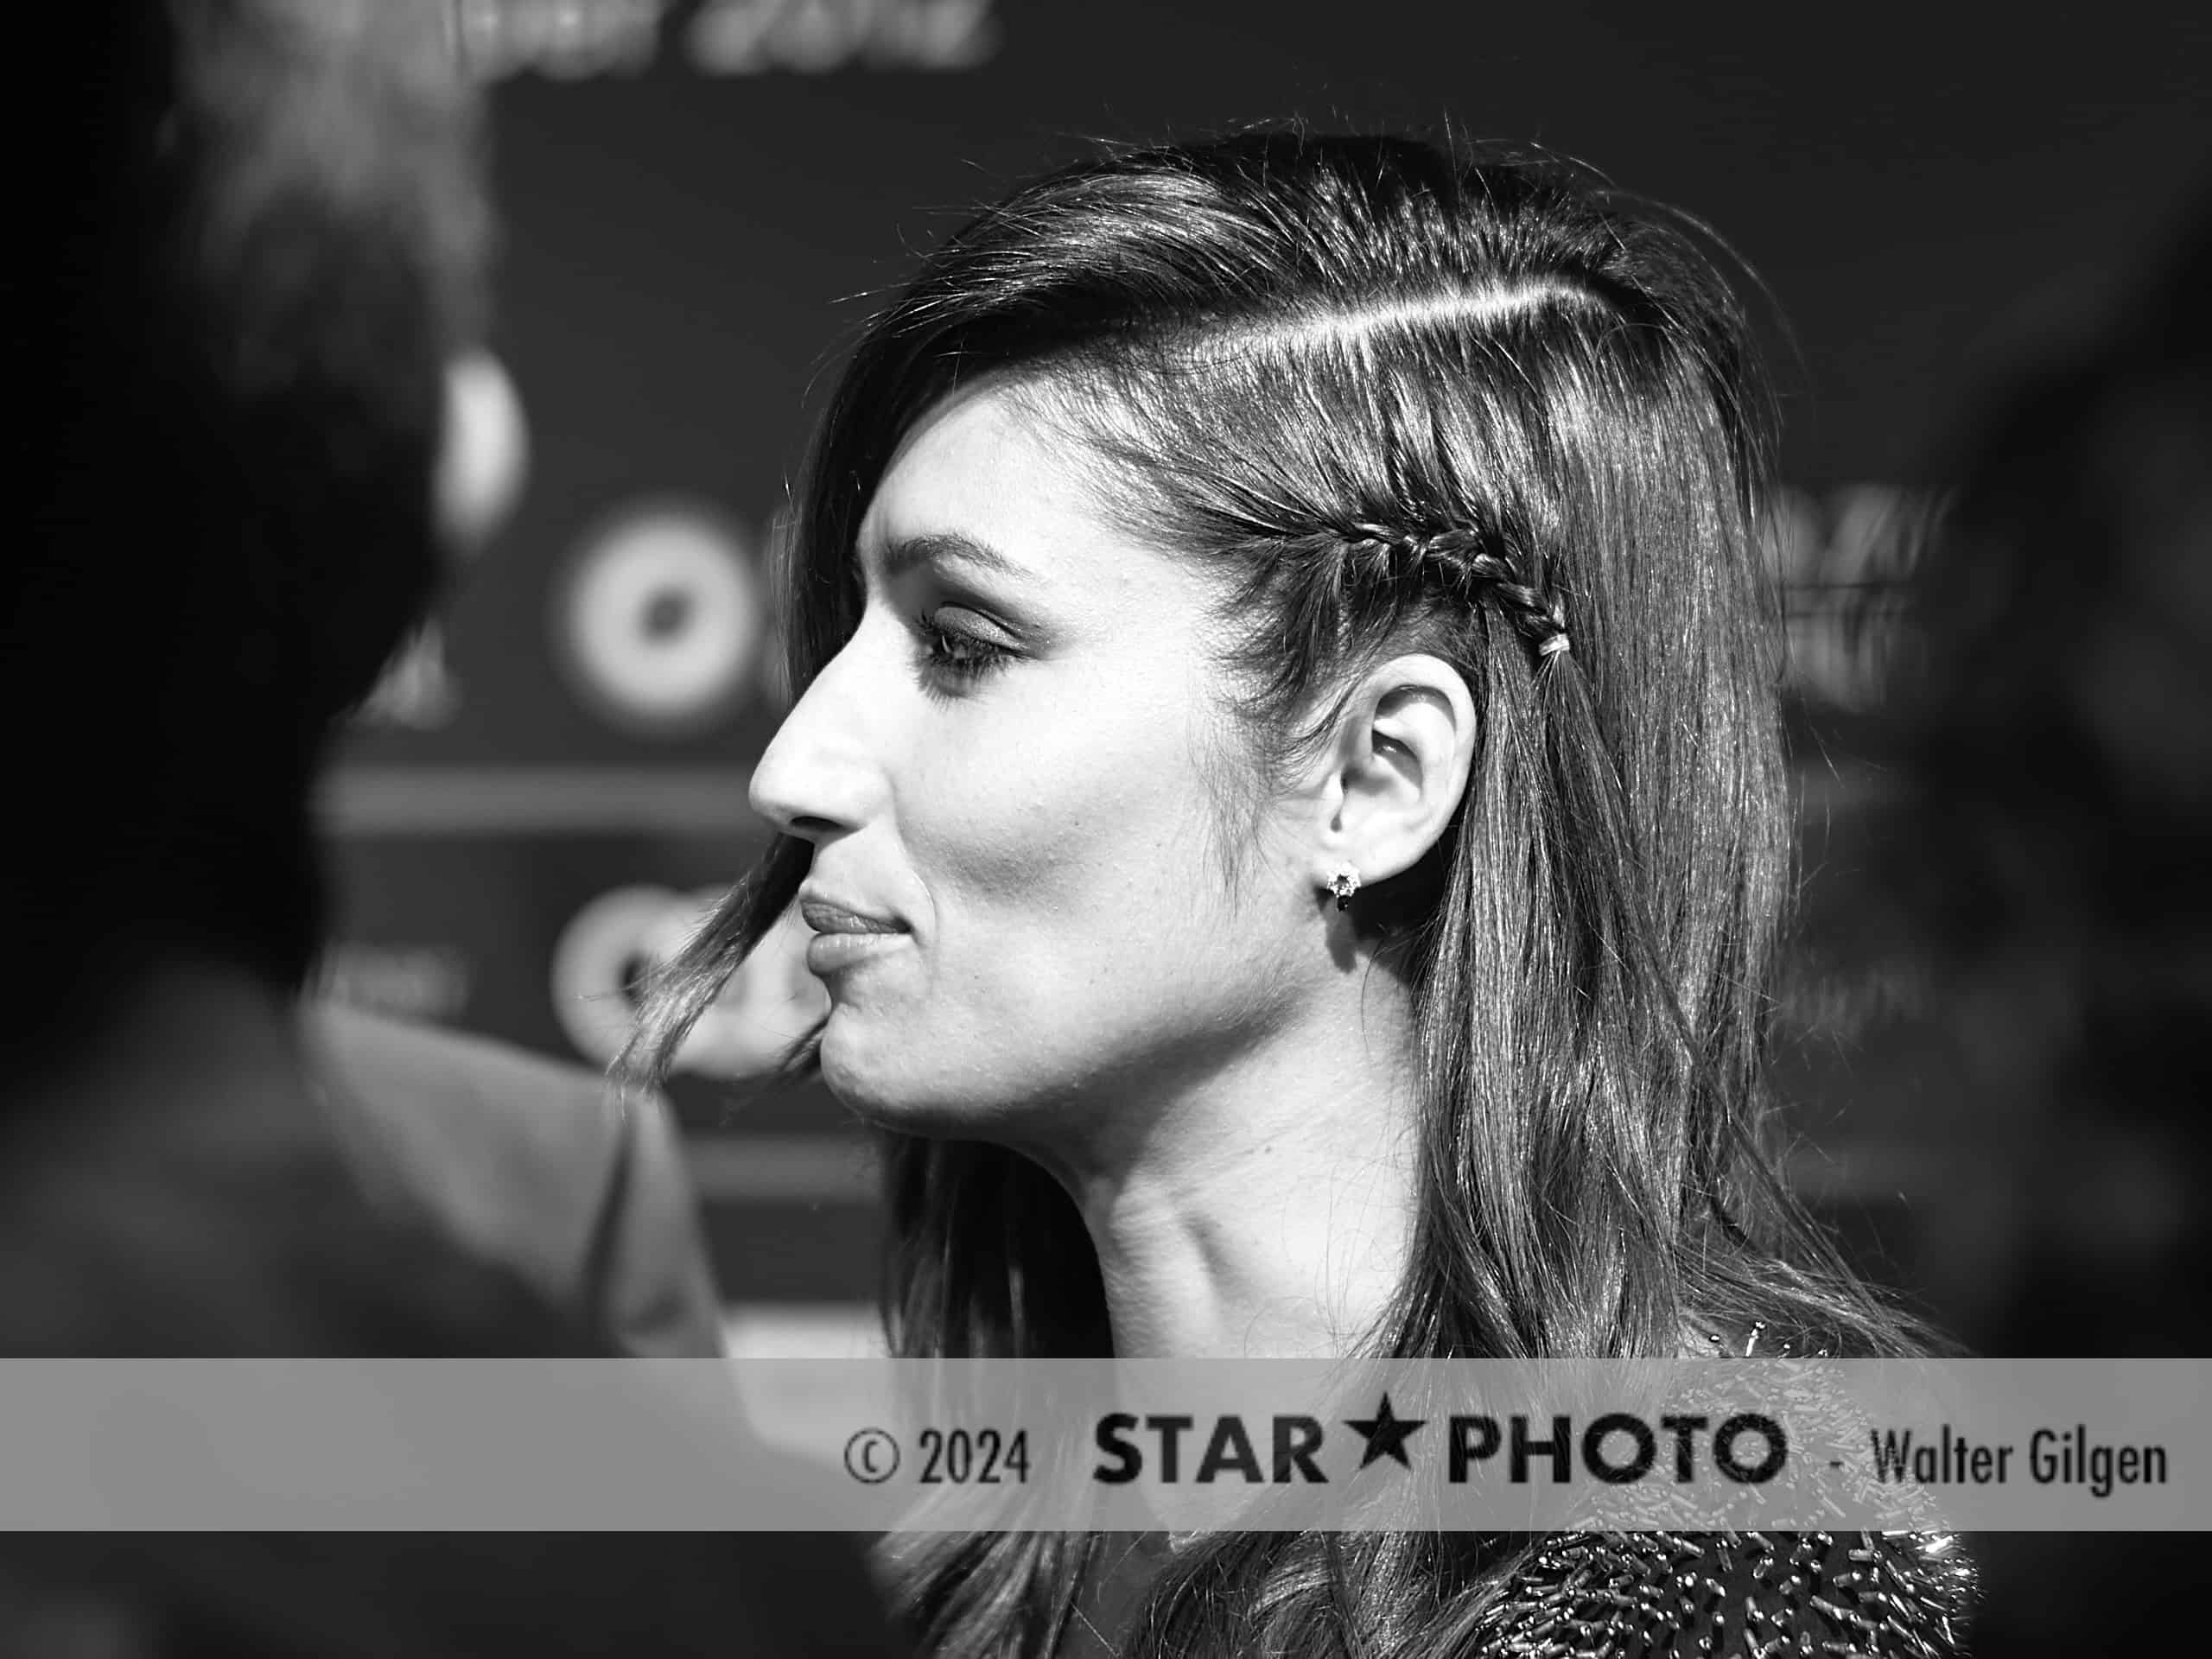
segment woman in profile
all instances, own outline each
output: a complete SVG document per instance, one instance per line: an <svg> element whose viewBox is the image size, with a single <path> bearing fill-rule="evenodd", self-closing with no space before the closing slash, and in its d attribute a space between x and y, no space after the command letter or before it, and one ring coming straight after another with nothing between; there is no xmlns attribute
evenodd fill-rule
<svg viewBox="0 0 2212 1659"><path fill-rule="evenodd" d="M1768 404L1743 312L1690 232L1573 173L1516 161L1468 164L1411 142L1271 133L1096 159L1029 185L955 235L868 329L830 408L803 499L788 634L799 700L755 773L753 801L781 833L651 1003L633 1052L649 1071L773 922L797 905L832 1007L811 1048L828 1085L886 1138L893 1237L887 1322L898 1356L1643 1357L1728 1350L1895 1355L1912 1341L1789 1204L1760 1148L1763 1047L1791 834L1778 716L1779 624L1753 527L1768 479ZM1948 1649L1966 1573L1941 1538L1618 1535L1519 1542L1464 1535L1219 1535L1132 1554L1090 1535L954 1537L912 1572L908 1615L925 1649L944 1655L1569 1652L1762 1652L1778 1637L1887 1654Z"/></svg>

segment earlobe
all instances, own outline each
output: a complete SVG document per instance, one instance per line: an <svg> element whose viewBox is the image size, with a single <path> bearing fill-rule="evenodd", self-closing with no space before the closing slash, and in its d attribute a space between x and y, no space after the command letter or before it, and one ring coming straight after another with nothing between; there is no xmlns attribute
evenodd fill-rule
<svg viewBox="0 0 2212 1659"><path fill-rule="evenodd" d="M471 552L498 531L518 502L527 468L527 429L515 387L498 358L480 352L454 359L447 365L440 447L433 483L433 512L442 540L454 553Z"/></svg>

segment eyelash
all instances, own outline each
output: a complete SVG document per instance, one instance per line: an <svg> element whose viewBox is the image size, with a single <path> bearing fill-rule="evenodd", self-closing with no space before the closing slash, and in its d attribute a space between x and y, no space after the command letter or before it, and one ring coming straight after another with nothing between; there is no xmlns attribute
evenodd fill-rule
<svg viewBox="0 0 2212 1659"><path fill-rule="evenodd" d="M925 666L932 673L963 684L975 684L1006 665L1015 654L1008 648L975 635L950 631L926 615L918 620L917 626L924 645Z"/></svg>

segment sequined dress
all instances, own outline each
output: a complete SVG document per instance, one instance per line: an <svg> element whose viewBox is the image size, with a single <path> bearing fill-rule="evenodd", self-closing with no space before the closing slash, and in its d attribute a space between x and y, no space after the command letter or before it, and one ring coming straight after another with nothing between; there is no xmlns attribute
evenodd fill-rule
<svg viewBox="0 0 2212 1659"><path fill-rule="evenodd" d="M1783 1656L1853 1656L1863 1659L1945 1659L1967 1653L1966 1624L1976 1587L1974 1567L1956 1535L1939 1533L1637 1533L1555 1535L1515 1571L1508 1593L1491 1610L1467 1652L1476 1659L1783 1659ZM1118 1535L1106 1541L1102 1572L1061 1646L1059 1659L1111 1659L1169 1549L1164 1534Z"/></svg>

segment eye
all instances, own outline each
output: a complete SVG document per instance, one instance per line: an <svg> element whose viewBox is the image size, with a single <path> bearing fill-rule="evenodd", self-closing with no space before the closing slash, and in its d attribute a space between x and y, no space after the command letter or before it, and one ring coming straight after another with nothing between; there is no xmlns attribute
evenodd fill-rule
<svg viewBox="0 0 2212 1659"><path fill-rule="evenodd" d="M947 682L972 685L1011 660L1015 654L1009 646L950 618L946 610L918 618L914 627L922 645L923 665L930 674Z"/></svg>

